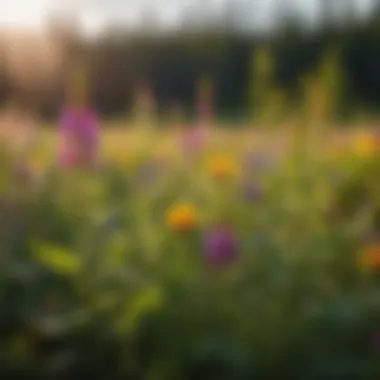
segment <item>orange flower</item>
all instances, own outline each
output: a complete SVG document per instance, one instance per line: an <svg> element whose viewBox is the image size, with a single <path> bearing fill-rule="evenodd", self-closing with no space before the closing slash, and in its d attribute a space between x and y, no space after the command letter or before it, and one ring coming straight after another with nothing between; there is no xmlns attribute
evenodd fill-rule
<svg viewBox="0 0 380 380"><path fill-rule="evenodd" d="M173 230L182 231L188 231L194 228L198 223L198 217L196 208L191 204L185 203L173 204L167 211L166 214L166 221L167 225L171 227Z"/></svg>
<svg viewBox="0 0 380 380"><path fill-rule="evenodd" d="M366 271L371 271L380 272L380 242L376 242L364 247L364 249L360 252L359 259L359 263L361 268Z"/></svg>
<svg viewBox="0 0 380 380"><path fill-rule="evenodd" d="M235 161L231 157L227 156L219 155L221 156L216 156L211 158L208 166L209 170L215 179L221 179L225 180L235 178L238 172L238 167Z"/></svg>
<svg viewBox="0 0 380 380"><path fill-rule="evenodd" d="M361 157L371 157L376 154L376 153L379 149L379 141L374 134L370 133L365 133L367 134L358 135L354 140L354 149L355 153Z"/></svg>

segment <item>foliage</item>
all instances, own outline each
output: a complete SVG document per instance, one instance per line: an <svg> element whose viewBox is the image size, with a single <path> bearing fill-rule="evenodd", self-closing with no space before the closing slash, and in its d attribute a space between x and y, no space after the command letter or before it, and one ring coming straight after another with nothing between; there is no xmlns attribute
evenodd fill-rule
<svg viewBox="0 0 380 380"><path fill-rule="evenodd" d="M283 157L274 167L263 170L258 160L243 165L242 151L235 150L232 154L242 169L237 175L215 178L215 171L201 155L190 162L178 158L156 166L152 156L131 156L128 170L116 157L95 173L67 172L54 167L46 170L41 181L20 188L19 179L9 176L5 160L0 173L2 180L0 212L1 222L0 363L0 377L25 376L41 379L76 379L88 375L95 379L257 379L270 378L313 379L373 379L379 376L379 351L380 316L378 271L364 272L357 263L367 238L379 232L379 167L377 156L343 155L334 163L329 158L316 160L301 158L296 165ZM233 227L240 253L234 262L213 269L206 265L203 240L209 228L226 221ZM246 197L242 187L247 179L259 181L263 194L259 197ZM174 204L178 211L169 224L165 223L165 217ZM216 146L207 148L206 156L220 157ZM191 225L191 229L177 230L178 218ZM141 170L148 167L150 175L141 175ZM185 215L178 207L187 207Z"/></svg>

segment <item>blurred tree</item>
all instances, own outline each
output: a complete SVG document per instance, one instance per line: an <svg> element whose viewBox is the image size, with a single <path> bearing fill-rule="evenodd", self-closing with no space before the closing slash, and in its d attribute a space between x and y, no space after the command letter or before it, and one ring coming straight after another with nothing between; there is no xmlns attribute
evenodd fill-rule
<svg viewBox="0 0 380 380"><path fill-rule="evenodd" d="M271 80L273 87L286 89L290 103L296 104L301 95L297 87L301 76L316 69L323 53L339 45L342 56L342 70L348 78L348 85L343 95L348 110L354 110L358 104L374 108L380 99L378 69L380 54L377 39L380 32L380 10L370 15L365 23L342 22L340 29L333 28L330 9L338 0L318 0L324 16L319 28L306 26L308 20L300 20L300 16L285 2L280 2L275 17L277 28L261 34L255 33L256 17L260 19L260 7L247 1L229 2L218 13L211 2L197 2L183 8L182 23L177 32L169 34L161 31L159 23L149 22L155 32L150 34L137 30L109 30L97 40L84 42L79 38L80 23L73 14L51 14L49 37L55 44L60 64L53 70L46 70L46 77L37 78L47 91L40 103L50 112L57 109L62 99L65 81L65 73L74 57L81 53L89 60L96 104L101 112L109 116L124 114L132 108L135 85L143 79L150 83L155 90L159 111L176 101L180 102L186 110L192 108L194 84L199 76L206 72L212 73L217 91L218 108L224 116L235 112L245 116L246 96L251 86L259 87L264 79L260 76L253 78L250 63L251 52L264 44L270 47L276 66L273 70ZM0 92L17 94L21 89L9 81L10 77L4 74ZM41 62L45 55L40 50L38 59L30 57L37 52L31 49L23 55L24 62ZM353 2L340 1L341 19L352 7ZM6 47L11 45L11 38L3 40ZM28 76L36 82L37 76L29 72ZM35 98L35 93L25 94L29 98ZM261 89L255 96L264 96ZM248 108L253 111L251 101Z"/></svg>

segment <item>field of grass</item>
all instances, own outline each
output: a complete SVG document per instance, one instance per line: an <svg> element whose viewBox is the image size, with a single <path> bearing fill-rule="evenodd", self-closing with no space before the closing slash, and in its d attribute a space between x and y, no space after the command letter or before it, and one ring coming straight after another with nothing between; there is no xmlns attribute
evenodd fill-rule
<svg viewBox="0 0 380 380"><path fill-rule="evenodd" d="M1 181L0 230L2 267L0 302L0 377L29 376L40 379L78 379L88 375L95 379L187 380L292 379L334 380L347 379L373 380L380 376L380 306L379 301L380 245L378 238L380 223L380 175L379 146L372 135L343 142L349 134L330 136L325 140L297 135L297 130L256 132L245 128L237 132L219 129L195 152L184 152L174 132L136 133L110 127L102 137L102 166L95 172L59 168L54 161L56 143L54 134L44 132L36 153L22 163L22 171L4 154L0 171Z"/></svg>

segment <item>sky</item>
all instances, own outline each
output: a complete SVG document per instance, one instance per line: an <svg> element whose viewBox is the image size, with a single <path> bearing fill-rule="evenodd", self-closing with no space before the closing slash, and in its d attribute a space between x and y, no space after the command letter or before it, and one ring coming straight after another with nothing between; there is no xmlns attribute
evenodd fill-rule
<svg viewBox="0 0 380 380"><path fill-rule="evenodd" d="M85 32L91 34L102 30L111 21L132 25L138 19L139 11L146 9L150 6L155 10L166 25L175 25L178 20L178 14L185 9L190 9L193 4L205 4L205 0L0 0L0 28L22 28L43 29L46 15L53 11L60 13L72 9L81 14ZM264 27L270 24L273 13L279 5L290 4L304 17L313 18L317 12L317 0L233 0L255 5L256 12L253 16L256 23ZM358 11L364 13L370 9L371 3L378 0L354 0ZM225 0L208 0L207 4L217 13L221 5Z"/></svg>

